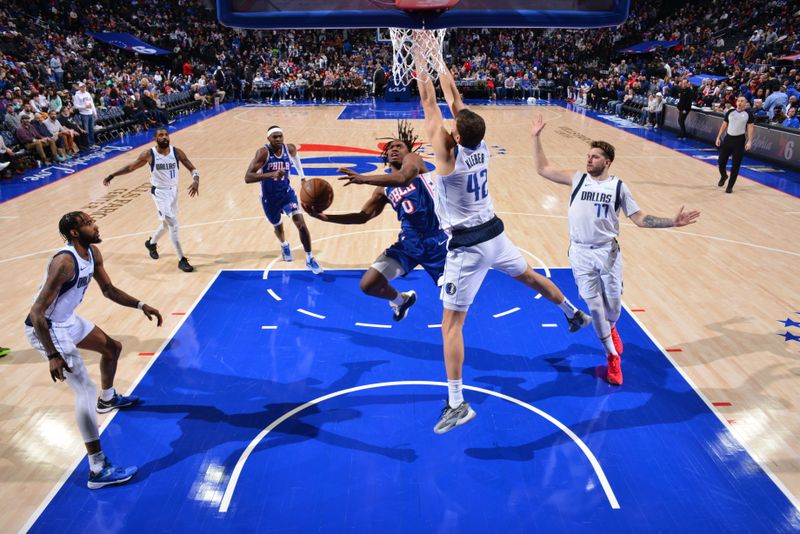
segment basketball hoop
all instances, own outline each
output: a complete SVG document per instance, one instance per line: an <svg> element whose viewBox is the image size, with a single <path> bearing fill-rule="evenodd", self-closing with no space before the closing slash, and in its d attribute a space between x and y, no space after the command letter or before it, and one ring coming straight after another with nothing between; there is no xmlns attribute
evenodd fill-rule
<svg viewBox="0 0 800 534"><path fill-rule="evenodd" d="M424 64L426 73L433 79L437 79L438 74L447 70L442 54L442 50L446 29L428 30L421 30L402 28L389 28L393 49L393 61L392 72L394 83L398 85L407 86L414 79L418 78L422 73L416 71L415 54Z"/></svg>

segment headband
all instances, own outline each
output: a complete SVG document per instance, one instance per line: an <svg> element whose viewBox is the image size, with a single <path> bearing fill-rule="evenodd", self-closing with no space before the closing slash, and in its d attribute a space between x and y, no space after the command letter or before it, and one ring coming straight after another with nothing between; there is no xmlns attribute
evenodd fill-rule
<svg viewBox="0 0 800 534"><path fill-rule="evenodd" d="M267 131L267 135L268 137L276 133L283 133L283 131L279 126L278 128L277 126L272 128Z"/></svg>

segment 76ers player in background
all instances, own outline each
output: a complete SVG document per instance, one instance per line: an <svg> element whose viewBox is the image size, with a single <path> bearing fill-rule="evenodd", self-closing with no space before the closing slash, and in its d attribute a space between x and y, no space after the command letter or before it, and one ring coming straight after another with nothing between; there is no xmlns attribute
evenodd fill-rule
<svg viewBox="0 0 800 534"><path fill-rule="evenodd" d="M177 217L177 188L180 164L182 164L191 172L193 180L188 189L189 196L193 197L199 195L199 172L193 165L182 150L171 146L168 130L159 127L156 131L156 147L143 151L134 162L107 176L102 182L107 187L116 176L127 174L149 163L151 171L151 193L157 208L161 224L145 243L151 258L158 259L157 242L168 228L171 240L179 260L178 268L187 273L194 270L184 255L179 239L179 229Z"/></svg>
<svg viewBox="0 0 800 534"><path fill-rule="evenodd" d="M392 205L402 226L397 240L378 257L363 276L360 283L361 290L368 295L389 300L393 308L393 317L396 322L405 318L409 309L416 301L415 291L399 292L389 283L396 278L405 275L420 264L435 282L439 284L443 273L447 250L446 245L448 237L441 229L435 210L433 191L433 179L421 157L413 151L416 138L406 122L399 122L398 127L398 137L389 141L383 149L384 162L391 166L392 175L404 176L408 182L407 186L387 187L376 187L371 196L358 213L329 215L309 210L310 215L323 221L341 224L363 224L381 214L387 205ZM353 183L363 183L371 177L358 175L347 169L340 169Z"/></svg>
<svg viewBox="0 0 800 534"><path fill-rule="evenodd" d="M556 183L570 186L572 190L568 212L570 240L569 258L581 298L586 301L592 316L595 330L606 350L608 366L607 381L614 385L621 385L623 380L620 361L623 345L616 329L616 323L620 316L623 285L621 251L616 238L619 234L619 210L623 211L637 226L647 228L679 227L694 223L700 215L699 211L684 212L682 206L674 218L664 218L644 214L634 200L628 187L617 177L609 174L609 168L615 157L614 147L605 141L592 141L588 152L585 172L572 169L559 169L550 165L544 154L540 136L546 124L540 114L533 122L532 129L534 167L541 176Z"/></svg>
<svg viewBox="0 0 800 534"><path fill-rule="evenodd" d="M306 267L316 274L321 274L323 270L313 257L310 234L300 211L297 197L289 182L289 171L293 166L303 182L305 178L303 169L294 144L284 144L283 130L278 126L270 126L267 131L268 144L259 148L250 164L245 175L245 183L261 183L262 197L262 207L267 218L274 227L275 234L281 244L283 261L292 261L291 248L286 240L281 218L281 212L290 217L298 229L301 242L306 253Z"/></svg>

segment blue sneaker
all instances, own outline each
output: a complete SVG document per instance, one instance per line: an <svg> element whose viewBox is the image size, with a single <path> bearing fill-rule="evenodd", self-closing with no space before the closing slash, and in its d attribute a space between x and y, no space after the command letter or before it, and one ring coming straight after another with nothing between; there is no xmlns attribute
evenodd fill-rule
<svg viewBox="0 0 800 534"><path fill-rule="evenodd" d="M288 244L286 245L281 245L281 247L282 259L287 262L291 262L292 260L292 255L290 246Z"/></svg>
<svg viewBox="0 0 800 534"><path fill-rule="evenodd" d="M306 261L306 267L311 270L314 274L319 274L323 272L324 271L319 265L313 257Z"/></svg>
<svg viewBox="0 0 800 534"><path fill-rule="evenodd" d="M108 459L105 459L103 469L98 473L94 473L90 472L87 484L89 489L98 489L106 486L123 484L127 482L137 473L138 469L136 466L122 467L116 466L110 463Z"/></svg>
<svg viewBox="0 0 800 534"><path fill-rule="evenodd" d="M111 400L105 401L100 398L98 398L96 409L98 413L107 413L113 410L133 405L139 402L139 398L135 396L125 396L115 393Z"/></svg>

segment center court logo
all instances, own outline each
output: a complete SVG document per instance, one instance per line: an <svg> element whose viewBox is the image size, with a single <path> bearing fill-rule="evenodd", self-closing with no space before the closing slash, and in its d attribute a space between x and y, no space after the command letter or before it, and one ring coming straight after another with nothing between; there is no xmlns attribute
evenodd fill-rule
<svg viewBox="0 0 800 534"><path fill-rule="evenodd" d="M298 151L301 157L304 173L307 177L336 178L343 176L338 172L339 168L346 167L359 174L370 174L384 172L389 172L383 161L380 150L338 145L310 144L298 144ZM330 155L320 156L305 155L309 153L334 153ZM425 162L429 169L433 171L434 167L430 162Z"/></svg>

